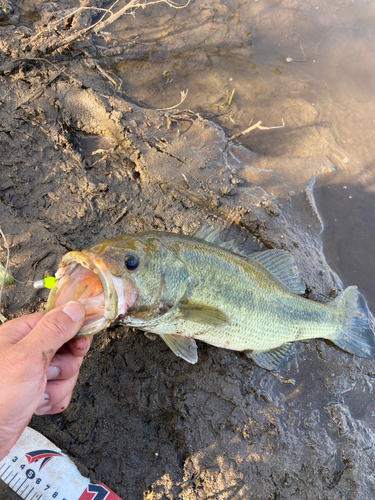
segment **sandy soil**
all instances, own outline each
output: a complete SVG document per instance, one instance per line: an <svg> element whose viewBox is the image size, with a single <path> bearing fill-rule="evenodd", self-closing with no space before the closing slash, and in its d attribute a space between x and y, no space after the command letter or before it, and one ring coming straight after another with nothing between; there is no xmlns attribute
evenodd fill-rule
<svg viewBox="0 0 375 500"><path fill-rule="evenodd" d="M3 314L9 318L44 307L46 291L36 291L29 282L54 272L62 255L109 237L149 229L155 229L186 233L207 220L223 229L223 237L237 237L241 249L286 248L295 255L311 299L327 301L341 290L340 278L329 268L322 251L322 225L313 200L311 178L331 172L327 160L265 157L228 142L222 128L192 112L148 110L137 106L114 88L92 62L97 51L90 38L64 43L70 34L91 22L88 10L66 22L62 34L46 32L34 40L35 24L13 28L9 23L20 11L14 3L5 15L0 40L0 224L11 245L11 270L18 282L5 290ZM375 375L374 362L359 360L322 341L300 344L280 372L280 379L251 363L241 354L199 344L199 364L191 365L176 357L161 340L149 341L141 332L115 325L95 337L93 347L85 360L70 408L60 415L33 418L31 425L80 462L85 471L110 487L124 499L312 499L371 498L374 494L374 405L370 395ZM294 186L288 185L288 175L304 162L304 177ZM0 498L18 498L0 483ZM44 20L51 22L55 16L44 9ZM0 258L3 263L6 251L2 247Z"/></svg>

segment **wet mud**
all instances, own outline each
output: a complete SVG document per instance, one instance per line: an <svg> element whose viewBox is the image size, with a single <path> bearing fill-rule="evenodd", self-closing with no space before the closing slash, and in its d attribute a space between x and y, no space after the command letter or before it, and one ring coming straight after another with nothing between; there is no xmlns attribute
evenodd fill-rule
<svg viewBox="0 0 375 500"><path fill-rule="evenodd" d="M323 225L313 194L315 180L332 174L333 168L328 159L263 156L231 141L220 126L192 111L181 108L165 111L143 108L128 98L94 65L97 49L91 37L74 38L75 31L90 26L90 10L67 18L63 32L40 32L43 26L68 13L69 6L50 4L41 13L38 1L21 20L20 5L3 3L0 51L0 223L11 247L11 270L17 282L4 290L3 314L9 318L40 309L45 305L46 291L34 289L31 282L53 273L65 252L93 245L97 241L122 234L152 229L185 233L206 222L222 227L222 238L236 238L242 251L284 247L294 254L311 299L325 302L334 298L343 288L340 278L326 263L322 241ZM199 362L193 366L176 357L160 339L150 340L139 331L116 325L97 335L83 365L71 404L61 415L33 418L30 424L79 462L92 479L101 480L124 499L313 499L372 498L375 493L375 405L373 401L374 362L352 356L323 341L301 342L276 376L251 363L244 355L199 343ZM19 498L0 483L0 498ZM297 182L289 182L297 168L303 171ZM5 247L0 248L0 261L5 262Z"/></svg>

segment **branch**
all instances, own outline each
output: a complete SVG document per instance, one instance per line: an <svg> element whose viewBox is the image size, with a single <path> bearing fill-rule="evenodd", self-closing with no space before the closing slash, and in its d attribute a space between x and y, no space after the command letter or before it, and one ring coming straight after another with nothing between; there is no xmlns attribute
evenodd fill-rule
<svg viewBox="0 0 375 500"><path fill-rule="evenodd" d="M38 38L42 34L46 31L56 28L60 23L84 10L102 11L104 14L99 21L88 27L77 31L60 41L51 44L50 49L55 50L71 43L91 31L96 34L97 34L106 27L114 22L126 13L134 13L135 10L141 7L144 8L147 6L161 3L165 3L172 8L179 9L186 8L192 0L187 0L187 4L180 5L171 0L151 0L147 1L139 0L130 0L125 7L120 8L117 12L111 11L120 0L116 0L109 9L103 9L95 7L80 7L75 11L54 22L26 42L28 45ZM110 15L106 20L105 18L109 13Z"/></svg>
<svg viewBox="0 0 375 500"><path fill-rule="evenodd" d="M226 145L224 149L224 153L225 152L227 148L230 141L231 141L247 134L251 131L255 129L266 130L276 129L283 128L285 127L285 123L282 117L282 125L280 126L267 127L261 126L262 121L260 121L239 133L235 134L228 139Z"/></svg>
<svg viewBox="0 0 375 500"><path fill-rule="evenodd" d="M185 93L185 91L181 91L181 99L179 103L173 106L166 108L159 108L156 110L161 111L166 111L171 110L176 108L182 104L186 98L188 94L188 88Z"/></svg>

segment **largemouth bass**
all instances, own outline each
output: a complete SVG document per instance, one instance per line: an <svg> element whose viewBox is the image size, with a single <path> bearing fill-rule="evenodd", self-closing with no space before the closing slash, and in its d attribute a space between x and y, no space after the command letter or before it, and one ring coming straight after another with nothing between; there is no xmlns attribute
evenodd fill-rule
<svg viewBox="0 0 375 500"><path fill-rule="evenodd" d="M63 257L56 275L57 280L48 298L47 310L73 300L79 300L86 308L86 320L78 336L93 335L117 320L125 325L160 335L176 355L191 363L198 362L196 339L218 347L244 352L258 365L267 369L277 369L284 358L288 356L295 341L317 338L328 339L344 350L364 358L375 358L375 338L366 304L355 286L350 286L329 304L316 303L303 297L305 290L297 267L291 254L283 250L270 250L245 256L238 251L233 242L221 242L218 229L204 226L188 236L154 231L122 236L101 242L88 249L70 252Z"/></svg>

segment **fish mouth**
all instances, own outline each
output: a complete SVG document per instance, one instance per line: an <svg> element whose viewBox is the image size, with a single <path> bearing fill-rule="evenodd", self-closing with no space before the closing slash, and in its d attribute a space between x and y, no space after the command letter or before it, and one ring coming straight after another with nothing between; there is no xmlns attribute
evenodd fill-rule
<svg viewBox="0 0 375 500"><path fill-rule="evenodd" d="M64 256L55 275L57 280L48 297L46 308L46 312L73 300L79 302L85 307L86 313L84 322L80 330L74 338L81 337L95 334L109 326L119 315L125 315L128 308L135 302L137 294L134 288L124 280L111 274L103 261L83 252L73 251Z"/></svg>

